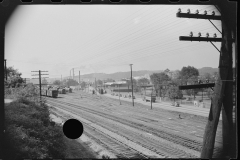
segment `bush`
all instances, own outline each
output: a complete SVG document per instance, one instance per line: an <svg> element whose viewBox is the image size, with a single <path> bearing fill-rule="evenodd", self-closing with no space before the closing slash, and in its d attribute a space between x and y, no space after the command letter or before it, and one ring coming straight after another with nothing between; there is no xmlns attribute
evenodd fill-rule
<svg viewBox="0 0 240 160"><path fill-rule="evenodd" d="M23 86L16 88L5 88L5 98L8 98L16 100L23 99L24 99L38 103L40 103L39 89L36 89L34 85L30 84L24 87L25 86ZM45 98L43 96L42 98L42 102L45 102Z"/></svg>
<svg viewBox="0 0 240 160"><path fill-rule="evenodd" d="M64 136L62 130L60 126L53 126L50 122L48 107L43 104L41 106L36 104L35 102L29 100L22 97L18 100L11 103L5 108L6 120L5 119L6 131L5 143L6 145L6 159L39 158L65 158L65 151L66 147L64 141Z"/></svg>

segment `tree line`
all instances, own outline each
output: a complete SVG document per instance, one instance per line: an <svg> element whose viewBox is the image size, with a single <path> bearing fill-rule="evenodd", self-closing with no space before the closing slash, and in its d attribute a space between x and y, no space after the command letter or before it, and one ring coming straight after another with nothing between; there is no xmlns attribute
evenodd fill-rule
<svg viewBox="0 0 240 160"><path fill-rule="evenodd" d="M208 89L194 89L181 91L177 88L181 85L191 85L199 82L200 79L203 83L204 82L208 80L209 83L214 83L218 74L216 71L214 74L206 73L203 75L199 75L199 73L198 69L197 69L192 66L186 66L188 67L183 67L179 72L179 70L172 72L168 69L167 68L164 72L158 73L153 73L150 77L152 83L157 92L159 97L163 97L167 96L173 99L183 97L183 92L189 96L194 96L194 100L195 98L195 94L196 96L199 91L206 91L209 98L211 97L212 93L212 91Z"/></svg>
<svg viewBox="0 0 240 160"><path fill-rule="evenodd" d="M209 98L211 97L212 91L208 89L194 89L182 91L181 92L178 88L179 85L188 85L196 83L199 80L206 81L207 78L210 83L215 81L215 80L219 73L216 72L212 74L206 73L203 75L199 75L199 70L192 66L188 66L181 69L182 70L171 71L167 68L164 72L158 73L154 73L150 76L150 80L146 78L141 78L137 80L133 78L133 88L135 92L141 91L141 87L147 85L152 84L158 95L160 97L180 98L183 96L183 92L189 96L195 96L198 92L202 91L206 92ZM22 75L18 70L8 66L6 70L7 74L7 80L5 79L5 86L14 88L19 87L26 84L24 80L21 76ZM63 81L55 80L52 84L64 87L67 86L76 86L80 84L77 81L73 79L64 79ZM115 80L109 78L105 80L97 80L96 85L103 86L107 82L115 82ZM83 81L80 83L81 88L85 88L87 86L87 82ZM126 81L130 89L132 84L130 79L121 79ZM42 84L48 84L47 79L42 79ZM94 87L96 83L92 83Z"/></svg>

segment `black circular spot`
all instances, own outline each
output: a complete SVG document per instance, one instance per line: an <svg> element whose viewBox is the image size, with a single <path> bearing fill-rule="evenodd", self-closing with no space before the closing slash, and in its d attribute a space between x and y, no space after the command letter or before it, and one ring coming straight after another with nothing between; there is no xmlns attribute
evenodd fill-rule
<svg viewBox="0 0 240 160"><path fill-rule="evenodd" d="M63 131L66 137L70 138L71 139L76 139L80 137L82 135L83 131L83 127L82 123L78 120L74 119L70 119L66 121L63 125Z"/></svg>

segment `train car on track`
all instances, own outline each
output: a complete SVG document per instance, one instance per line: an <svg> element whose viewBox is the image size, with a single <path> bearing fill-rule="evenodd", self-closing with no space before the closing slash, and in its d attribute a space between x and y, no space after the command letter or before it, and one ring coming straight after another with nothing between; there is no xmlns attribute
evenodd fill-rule
<svg viewBox="0 0 240 160"><path fill-rule="evenodd" d="M48 91L47 89L47 96L55 98L58 97L58 91L53 89L49 89Z"/></svg>
<svg viewBox="0 0 240 160"><path fill-rule="evenodd" d="M68 91L70 90L66 87L64 88L66 93L70 92Z"/></svg>
<svg viewBox="0 0 240 160"><path fill-rule="evenodd" d="M41 91L41 95L44 96L46 96L56 98L58 95L58 90L52 89L42 89Z"/></svg>
<svg viewBox="0 0 240 160"><path fill-rule="evenodd" d="M63 88L59 88L58 91L59 94L66 94L66 90Z"/></svg>
<svg viewBox="0 0 240 160"><path fill-rule="evenodd" d="M66 93L68 93L66 92L72 93L72 89L68 87L63 88L65 89Z"/></svg>

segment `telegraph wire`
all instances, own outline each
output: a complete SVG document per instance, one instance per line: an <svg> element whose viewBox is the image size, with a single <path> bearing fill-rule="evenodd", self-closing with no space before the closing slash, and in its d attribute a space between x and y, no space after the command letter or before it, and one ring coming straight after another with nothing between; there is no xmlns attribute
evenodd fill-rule
<svg viewBox="0 0 240 160"><path fill-rule="evenodd" d="M94 58L98 58L98 56L97 56ZM178 32L180 31L176 31L174 32ZM156 34L156 33L155 32L155 34ZM160 42L160 41L159 40L159 42ZM165 42L166 42L166 41L165 40ZM140 45L141 45L141 44L140 43ZM155 46L155 45L154 44L154 46ZM122 51L123 51L123 50L122 49Z"/></svg>
<svg viewBox="0 0 240 160"><path fill-rule="evenodd" d="M94 40L97 40L98 38L101 38L100 36L102 35L104 35L104 37L108 37L108 35L107 35L106 34L104 35L104 33L106 33L107 32L107 34L110 34L111 33L111 31L113 31L117 29L113 27L117 26L117 28L119 28L119 26L120 26L126 23L126 22L128 22L128 21L126 21L126 19L125 18L115 24L113 26L109 27L110 28L105 30L104 32L98 35L96 38L94 38L94 40L92 40L88 44L87 46L85 46L85 50L87 48L90 47L91 44ZM136 12L130 15L130 17L133 16L136 13L143 9L143 8L146 8L146 7L143 7L138 10ZM151 8L147 9L147 10L140 14L144 14L145 12L151 9ZM125 23L121 23L122 21L126 21ZM119 23L121 23L121 25L117 26ZM75 48L74 50L78 49L79 47ZM113 29L113 30L110 29ZM72 52L72 51L69 51ZM128 18L129 19L129 17ZM139 16L139 15L138 16ZM109 30L110 30L110 31ZM77 53L76 54L77 54Z"/></svg>
<svg viewBox="0 0 240 160"><path fill-rule="evenodd" d="M133 61L134 60L135 61L137 59L141 58L150 57L154 55L163 55L161 54L166 53L181 49L194 47L197 46L199 47L197 48L204 48L198 45L200 44L194 44L190 46L187 46L186 48L186 46L178 48L172 49L174 50L159 51L160 50L155 51L156 49L154 51L150 52L147 52L147 54L145 57L143 53L143 57L139 57L138 55L138 57L134 57L133 60L131 59L126 59L129 61ZM151 55L151 54L149 56L149 53L154 53L156 53ZM120 59L119 57L117 61L118 61L119 63ZM112 60L111 62L113 62Z"/></svg>
<svg viewBox="0 0 240 160"><path fill-rule="evenodd" d="M150 12L150 14L154 12L158 11L160 10L155 10L152 12ZM112 32L108 32L108 34L112 35L114 35L110 33ZM124 29L126 26L125 26L120 29ZM128 22L130 21L126 21L126 23ZM109 36L105 36L103 37L107 37ZM120 30L116 31L119 32L119 31ZM75 55L74 53L73 57ZM70 58L73 56L69 57ZM166 12L165 14L167 14ZM145 14L144 16L146 16ZM156 16L158 16L157 14ZM169 21L171 21L170 19ZM126 25L128 26L130 25ZM151 9L151 8L150 7L150 9ZM167 9L166 8L166 10L167 10ZM166 18L165 17L165 19L166 19ZM162 19L161 18L161 20L162 20ZM115 31L115 33L116 33L116 32ZM77 53L76 52L76 54L77 54Z"/></svg>
<svg viewBox="0 0 240 160"><path fill-rule="evenodd" d="M163 31L160 27L159 29L151 30L150 33L155 32L157 30ZM98 56L99 54L100 56L102 52L101 51L98 55L97 53L97 56L95 54L95 57L99 57ZM141 37L143 37L143 35L141 35L137 37L134 39ZM130 41L124 41L124 43L128 43ZM150 32L143 34L145 35L150 34L148 33ZM129 40L132 41L132 39ZM170 28L165 28L168 29ZM177 25L176 23L175 25ZM172 27L174 27L173 25ZM123 37L122 39L124 39ZM115 45L114 47L116 47ZM121 39L120 38L120 40L121 40ZM119 40L118 39L118 41L119 41ZM118 43L118 45L119 45L119 44ZM122 44L121 43L121 45L122 45ZM113 48L112 47L112 49L113 49ZM86 63L86 60L85 61Z"/></svg>

